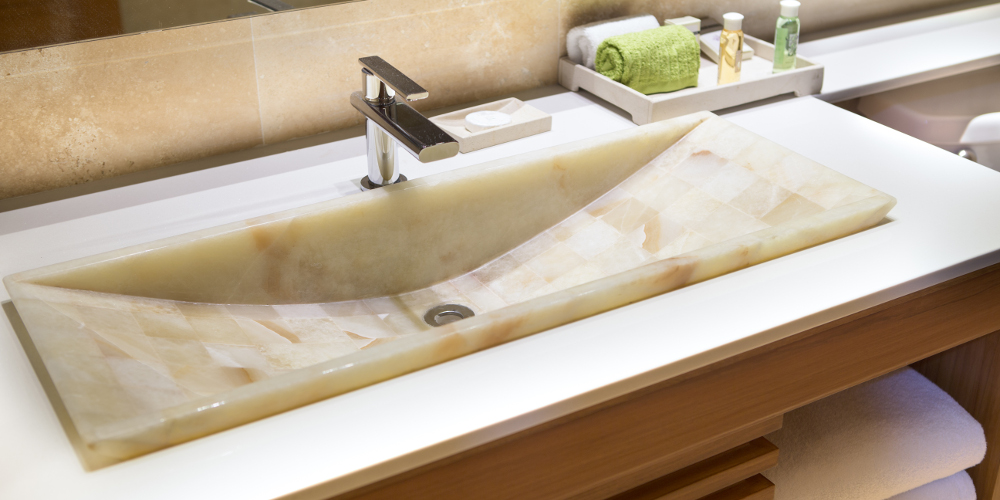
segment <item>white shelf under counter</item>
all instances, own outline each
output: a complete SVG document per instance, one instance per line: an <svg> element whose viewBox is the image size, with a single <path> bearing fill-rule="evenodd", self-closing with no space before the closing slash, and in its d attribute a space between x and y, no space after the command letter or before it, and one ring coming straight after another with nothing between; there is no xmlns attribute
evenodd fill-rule
<svg viewBox="0 0 1000 500"><path fill-rule="evenodd" d="M994 4L801 43L797 52L826 67L825 77L819 98L829 102L837 102L972 71L1000 64L1000 4Z"/></svg>

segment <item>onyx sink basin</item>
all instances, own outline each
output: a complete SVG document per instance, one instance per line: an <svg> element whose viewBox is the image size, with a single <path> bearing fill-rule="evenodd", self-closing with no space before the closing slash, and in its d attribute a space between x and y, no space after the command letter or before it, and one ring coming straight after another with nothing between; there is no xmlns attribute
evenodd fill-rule
<svg viewBox="0 0 1000 500"><path fill-rule="evenodd" d="M335 200L9 276L3 279L81 440L81 454L92 468L113 463L327 398L851 234L877 224L895 203L894 199L705 112L412 181Z"/></svg>

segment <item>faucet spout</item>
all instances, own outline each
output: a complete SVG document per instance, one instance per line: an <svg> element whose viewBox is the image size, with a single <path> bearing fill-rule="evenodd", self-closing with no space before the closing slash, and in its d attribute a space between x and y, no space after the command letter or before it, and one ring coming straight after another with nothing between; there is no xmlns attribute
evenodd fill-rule
<svg viewBox="0 0 1000 500"><path fill-rule="evenodd" d="M451 136L420 113L405 103L395 102L385 105L377 105L363 99L362 92L354 92L351 96L351 104L357 109L370 121L387 133L410 154L424 163L452 157L458 153L459 145Z"/></svg>
<svg viewBox="0 0 1000 500"><path fill-rule="evenodd" d="M352 105L365 116L368 164L368 176L361 181L364 189L372 189L406 180L399 172L396 151L397 143L418 160L425 163L455 156L459 149L458 142L446 132L404 102L398 102L397 96L410 101L427 97L428 92L376 55L359 59L362 66L363 91L352 93L350 100Z"/></svg>

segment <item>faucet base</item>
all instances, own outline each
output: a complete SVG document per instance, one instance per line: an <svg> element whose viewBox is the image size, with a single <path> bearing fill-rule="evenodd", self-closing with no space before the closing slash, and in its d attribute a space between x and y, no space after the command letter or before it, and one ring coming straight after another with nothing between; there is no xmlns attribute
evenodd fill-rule
<svg viewBox="0 0 1000 500"><path fill-rule="evenodd" d="M372 183L368 175L361 179L360 183L363 191L366 191L405 181L408 179L402 174L399 174L396 181L388 184L383 185Z"/></svg>

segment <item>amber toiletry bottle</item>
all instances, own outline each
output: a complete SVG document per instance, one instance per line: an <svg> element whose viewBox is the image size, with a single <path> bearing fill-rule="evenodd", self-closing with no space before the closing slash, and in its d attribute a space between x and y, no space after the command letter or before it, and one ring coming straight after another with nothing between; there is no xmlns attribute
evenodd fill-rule
<svg viewBox="0 0 1000 500"><path fill-rule="evenodd" d="M734 12L724 14L723 29L720 36L720 43L718 71L718 85L738 82L740 77L744 37L742 26L743 15Z"/></svg>

